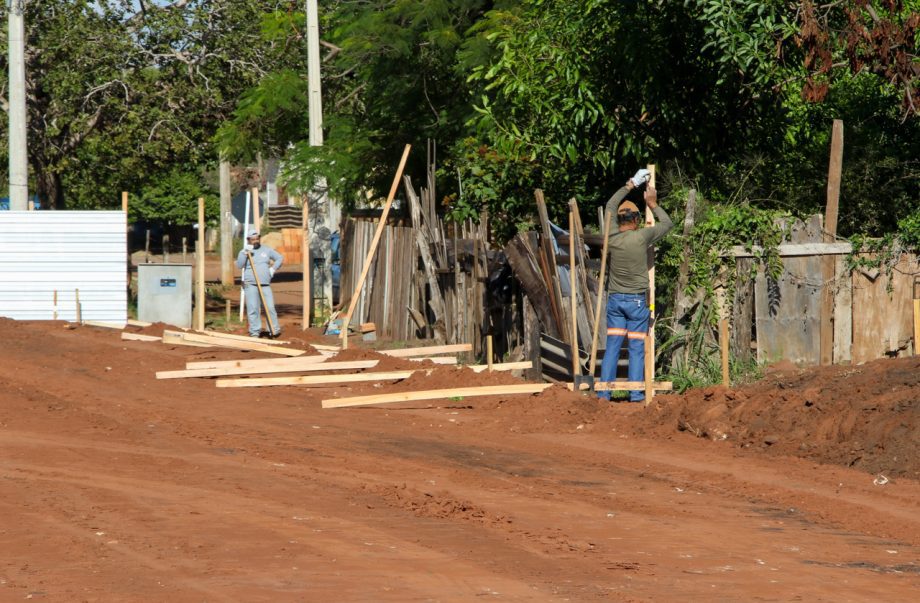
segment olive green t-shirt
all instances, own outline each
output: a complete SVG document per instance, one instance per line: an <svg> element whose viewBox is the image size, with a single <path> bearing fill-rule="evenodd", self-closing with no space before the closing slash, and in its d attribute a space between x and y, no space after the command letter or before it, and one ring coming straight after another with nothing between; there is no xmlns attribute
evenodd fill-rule
<svg viewBox="0 0 920 603"><path fill-rule="evenodd" d="M659 205L652 210L657 222L654 226L614 233L609 236L608 251L608 271L607 292L612 293L622 293L639 294L647 292L649 288L648 267L647 262L648 248L666 235L673 225L672 220ZM617 209L629 190L624 187L612 196L607 205L607 211L612 211L615 219Z"/></svg>

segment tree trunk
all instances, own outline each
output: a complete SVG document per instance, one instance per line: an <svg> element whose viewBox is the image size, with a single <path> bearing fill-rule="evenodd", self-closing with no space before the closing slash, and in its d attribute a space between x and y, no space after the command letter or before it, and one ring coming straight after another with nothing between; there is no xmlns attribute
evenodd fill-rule
<svg viewBox="0 0 920 603"><path fill-rule="evenodd" d="M35 162L33 167L34 171L36 186L36 191L42 208L60 210L65 209L62 184L60 175L40 162Z"/></svg>

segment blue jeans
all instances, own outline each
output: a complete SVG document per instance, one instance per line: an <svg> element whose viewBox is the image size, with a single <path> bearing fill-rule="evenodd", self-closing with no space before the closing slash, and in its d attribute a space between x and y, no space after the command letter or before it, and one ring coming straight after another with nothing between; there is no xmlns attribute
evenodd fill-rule
<svg viewBox="0 0 920 603"><path fill-rule="evenodd" d="M249 329L249 335L252 337L259 337L262 325L261 312L261 301L258 289L255 283L244 283L243 287L245 296L245 303ZM265 297L267 313L271 316L271 321L274 326L275 331L273 335L280 335L280 326L278 322L277 312L274 306L272 290L268 285L262 285L262 293Z"/></svg>
<svg viewBox="0 0 920 603"><path fill-rule="evenodd" d="M607 312L607 331L606 348L601 368L601 380L605 382L616 380L617 364L624 339L628 339L628 377L629 381L644 381L645 348L644 343L647 335L650 315L645 294L630 294L614 293L608 295ZM630 392L630 401L636 402L644 400L644 390L634 390ZM599 398L610 400L610 391L597 392Z"/></svg>

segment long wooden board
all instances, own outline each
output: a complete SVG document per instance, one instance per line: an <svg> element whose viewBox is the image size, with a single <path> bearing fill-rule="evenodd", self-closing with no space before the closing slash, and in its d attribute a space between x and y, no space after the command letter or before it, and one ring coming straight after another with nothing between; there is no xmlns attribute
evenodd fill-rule
<svg viewBox="0 0 920 603"><path fill-rule="evenodd" d="M433 346L380 351L380 353L388 356L395 357L405 358L409 357L451 353L459 353L472 351L472 345L468 343L463 344L456 344Z"/></svg>
<svg viewBox="0 0 920 603"><path fill-rule="evenodd" d="M311 364L318 364L326 361L329 357L320 355L312 355L293 358L246 359L226 360L218 360L196 361L186 363L186 369L224 368L228 367L245 368L259 368L265 366L274 366L283 365L287 363L293 363L298 365Z"/></svg>
<svg viewBox="0 0 920 603"><path fill-rule="evenodd" d="M419 362L423 361L427 361L431 362L435 364L444 365L458 365L458 359L456 356L442 357L433 356L431 357L410 357L406 358L406 360Z"/></svg>
<svg viewBox="0 0 920 603"><path fill-rule="evenodd" d="M180 335L171 334L172 332L165 331L161 339L164 344L173 345L178 345L194 347L210 348L221 347L219 346L203 343L198 343L186 340Z"/></svg>
<svg viewBox="0 0 920 603"><path fill-rule="evenodd" d="M777 245L778 254L782 257L826 255L845 255L852 252L852 244L848 242L830 243L811 242L809 243L788 243ZM759 246L753 246L749 252L744 246L734 246L727 255L738 258L749 257L763 254L763 248Z"/></svg>
<svg viewBox="0 0 920 603"><path fill-rule="evenodd" d="M322 400L322 408L334 408L399 402L469 397L493 395L532 394L539 393L552 386L552 384L523 384L519 385L487 386L415 391L387 394Z"/></svg>
<svg viewBox="0 0 920 603"><path fill-rule="evenodd" d="M164 342L167 334L171 337L177 337L187 342L208 344L216 347L220 347L253 351L258 351L289 356L299 356L305 354L305 350L291 349L287 349L277 346L264 344L257 340L251 341L238 341L194 333L171 331L164 331Z"/></svg>
<svg viewBox="0 0 920 603"><path fill-rule="evenodd" d="M393 381L409 378L415 371L372 372L352 374L336 375L297 376L287 377L219 379L216 382L217 387L230 388L298 385L314 385L376 381Z"/></svg>
<svg viewBox="0 0 920 603"><path fill-rule="evenodd" d="M155 341L157 342L162 341L162 337L135 333L121 332L121 340L146 341Z"/></svg>
<svg viewBox="0 0 920 603"><path fill-rule="evenodd" d="M616 381L612 382L595 382L593 387L595 391L621 391L646 390L646 385L644 381L638 381L634 382L628 381ZM668 381L663 382L653 382L651 389L658 391L673 390L673 383ZM567 386L569 390L574 391L574 385L570 383ZM587 389L588 385L583 385L580 389Z"/></svg>
<svg viewBox="0 0 920 603"><path fill-rule="evenodd" d="M257 368L239 367L229 367L213 369L203 369L160 371L155 374L158 379L201 377L214 377L236 375L277 373L302 372L312 372L338 370L351 370L367 368L371 368L377 365L378 360L363 360L361 361L318 363L308 363L298 366L288 363Z"/></svg>
<svg viewBox="0 0 920 603"><path fill-rule="evenodd" d="M244 341L251 342L254 338L247 336L235 334L204 330L196 333L203 335L239 341ZM259 339L258 342L264 345L283 345L290 344L290 341L283 340L263 339Z"/></svg>
<svg viewBox="0 0 920 603"><path fill-rule="evenodd" d="M532 368L532 361L518 361L520 362L492 363L491 369L493 372L500 371L523 370ZM469 365L468 368L478 373L489 369L489 364L483 364L481 365Z"/></svg>

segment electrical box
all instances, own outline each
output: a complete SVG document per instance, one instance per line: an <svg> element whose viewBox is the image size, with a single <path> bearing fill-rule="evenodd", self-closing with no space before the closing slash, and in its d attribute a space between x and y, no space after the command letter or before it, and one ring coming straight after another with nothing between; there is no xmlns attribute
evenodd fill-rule
<svg viewBox="0 0 920 603"><path fill-rule="evenodd" d="M193 268L191 264L148 264L138 265L138 319L147 322L160 322L179 327L190 328L192 324L192 299L193 283L192 278Z"/></svg>

